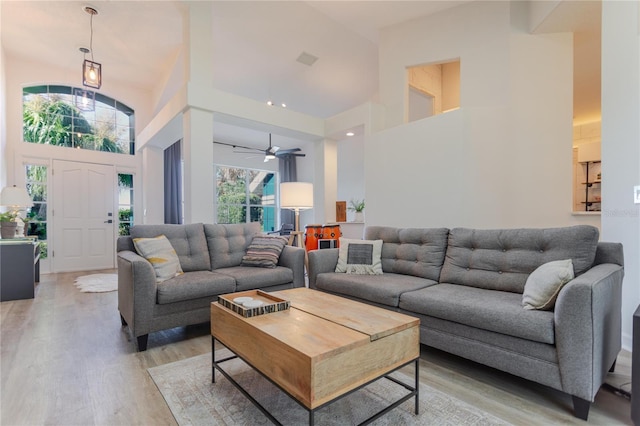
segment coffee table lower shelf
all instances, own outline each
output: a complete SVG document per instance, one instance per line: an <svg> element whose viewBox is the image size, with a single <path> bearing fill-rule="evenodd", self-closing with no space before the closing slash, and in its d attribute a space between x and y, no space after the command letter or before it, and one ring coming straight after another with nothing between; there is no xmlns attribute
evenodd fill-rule
<svg viewBox="0 0 640 426"><path fill-rule="evenodd" d="M216 338L212 336L212 383L215 383L215 371L217 370L263 413L271 422L277 425L282 425L279 421L238 383L233 377L219 365L223 363L235 359L240 359L268 380L286 394L294 401L309 413L309 425L314 426L314 416L315 412L348 395L359 390L375 381L385 378L407 389L409 393L398 399L382 410L376 413L361 423L359 425L367 425L411 398L415 398L415 406L414 411L417 416L419 413L419 357L413 359L402 365L384 373L368 382L337 397L313 409L309 409L301 403L293 396L275 382L258 370L249 362L229 349L234 354L216 361L215 350L215 344ZM388 375L391 373L411 364L414 363L414 385L413 387Z"/></svg>

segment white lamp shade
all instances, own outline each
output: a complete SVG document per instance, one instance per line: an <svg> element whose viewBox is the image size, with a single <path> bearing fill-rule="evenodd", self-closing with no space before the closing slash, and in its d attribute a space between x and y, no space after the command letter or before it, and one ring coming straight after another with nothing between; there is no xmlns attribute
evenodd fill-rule
<svg viewBox="0 0 640 426"><path fill-rule="evenodd" d="M313 208L313 184L305 182L286 182L280 184L280 200L281 208L299 210L309 209Z"/></svg>
<svg viewBox="0 0 640 426"><path fill-rule="evenodd" d="M12 207L12 208L29 207L33 206L33 202L26 189L17 187L15 185L11 187L5 187L2 191L0 195L0 205Z"/></svg>

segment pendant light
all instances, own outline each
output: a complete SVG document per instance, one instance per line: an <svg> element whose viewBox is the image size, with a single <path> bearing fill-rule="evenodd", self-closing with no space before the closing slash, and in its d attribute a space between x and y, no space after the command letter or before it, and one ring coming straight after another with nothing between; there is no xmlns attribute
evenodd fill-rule
<svg viewBox="0 0 640 426"><path fill-rule="evenodd" d="M86 52L81 49L85 54L85 58L83 64L82 77L83 75L83 85L87 87L91 87L96 89L100 88L102 83L101 70L101 64L94 61L92 41L93 37L93 24L92 26L93 16L98 14L98 11L94 8L86 5L83 10L90 15L90 43L89 50ZM91 60L86 59L86 53L91 52Z"/></svg>

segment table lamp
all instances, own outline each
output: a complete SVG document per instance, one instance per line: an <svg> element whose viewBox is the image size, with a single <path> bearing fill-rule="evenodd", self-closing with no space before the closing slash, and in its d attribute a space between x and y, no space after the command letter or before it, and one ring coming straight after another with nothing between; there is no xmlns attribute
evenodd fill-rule
<svg viewBox="0 0 640 426"><path fill-rule="evenodd" d="M313 208L313 184L306 182L286 182L280 184L280 208L294 210L295 214L295 232L300 232L299 221L299 211Z"/></svg>

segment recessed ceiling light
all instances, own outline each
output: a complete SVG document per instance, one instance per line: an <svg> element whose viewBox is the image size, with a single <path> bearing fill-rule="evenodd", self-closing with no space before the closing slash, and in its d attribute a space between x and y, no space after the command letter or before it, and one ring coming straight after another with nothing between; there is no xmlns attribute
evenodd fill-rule
<svg viewBox="0 0 640 426"><path fill-rule="evenodd" d="M275 104L272 100L269 100L266 102L268 106L276 106L276 102ZM284 103L280 103L279 106L281 106L283 108L287 108L287 107L286 103L282 102Z"/></svg>
<svg viewBox="0 0 640 426"><path fill-rule="evenodd" d="M346 136L350 136L349 137L356 135L355 134L354 132L348 132L347 131Z"/></svg>

